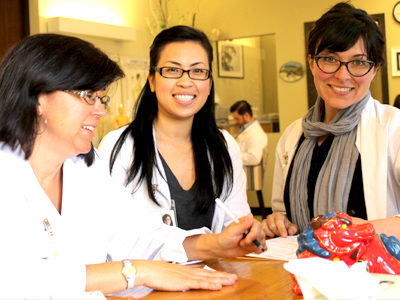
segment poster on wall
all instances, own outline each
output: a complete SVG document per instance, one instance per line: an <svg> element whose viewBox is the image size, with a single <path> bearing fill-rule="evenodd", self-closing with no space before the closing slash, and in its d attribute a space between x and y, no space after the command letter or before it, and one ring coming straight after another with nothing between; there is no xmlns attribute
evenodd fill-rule
<svg viewBox="0 0 400 300"><path fill-rule="evenodd" d="M229 42L223 41L218 41L218 50L217 54L218 62L218 73L219 77L237 78L244 79L243 51L243 46L239 44L234 44Z"/></svg>
<svg viewBox="0 0 400 300"><path fill-rule="evenodd" d="M133 109L137 99L142 89L146 82L148 74L149 66L149 59L124 56L121 56L120 59L121 66L125 74L125 78L122 79L122 103L124 107L125 114L131 119L133 114Z"/></svg>

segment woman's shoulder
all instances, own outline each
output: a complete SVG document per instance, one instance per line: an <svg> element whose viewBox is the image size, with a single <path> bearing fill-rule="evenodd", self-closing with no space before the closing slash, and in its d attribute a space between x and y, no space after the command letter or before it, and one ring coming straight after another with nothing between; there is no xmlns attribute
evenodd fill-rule
<svg viewBox="0 0 400 300"><path fill-rule="evenodd" d="M2 168L9 165L11 166L17 164L18 162L22 162L26 161L25 158L25 154L20 146L18 145L14 148L7 144L3 142L0 142L0 164Z"/></svg>
<svg viewBox="0 0 400 300"><path fill-rule="evenodd" d="M376 118L376 122L386 124L393 122L400 122L400 109L388 104L383 104L377 100L376 100L371 97L371 101L367 104L362 114L361 122L366 121L364 120L370 121ZM367 116L367 118L363 118L363 116Z"/></svg>
<svg viewBox="0 0 400 300"><path fill-rule="evenodd" d="M303 131L302 124L302 118L300 118L291 123L284 131L282 135L281 139L285 139L291 136L296 136L296 137L301 135Z"/></svg>
<svg viewBox="0 0 400 300"><path fill-rule="evenodd" d="M114 130L105 135L101 141L98 147L99 152L105 157L110 157L113 149L118 140L127 127L129 125L127 125L115 130ZM129 134L127 138L124 143L124 148L128 143L129 145L128 149L130 147L133 142L133 140Z"/></svg>
<svg viewBox="0 0 400 300"><path fill-rule="evenodd" d="M222 134L224 138L227 142L228 143L236 142L232 135L226 130L222 129L219 128L219 130Z"/></svg>
<svg viewBox="0 0 400 300"><path fill-rule="evenodd" d="M227 131L223 129L219 129L223 136L226 142L228 151L231 157L233 158L239 156L240 156L240 148L238 144L232 135Z"/></svg>
<svg viewBox="0 0 400 300"><path fill-rule="evenodd" d="M122 134L125 129L126 129L128 125L124 126L121 127L121 128L111 131L104 136L101 141L98 148L100 152L102 152L101 148L107 147L111 144L113 146Z"/></svg>
<svg viewBox="0 0 400 300"><path fill-rule="evenodd" d="M20 146L18 146L14 149L10 146L9 145L4 143L5 142L0 142L0 160L1 170L4 172L0 172L1 174L6 175L7 175L7 173L12 171L18 169L18 165L25 162L26 161L24 157L25 156Z"/></svg>
<svg viewBox="0 0 400 300"><path fill-rule="evenodd" d="M219 130L222 134L227 144L228 149L232 149L232 147L237 147L237 148L240 152L240 149L234 137L227 131L223 129L219 129Z"/></svg>

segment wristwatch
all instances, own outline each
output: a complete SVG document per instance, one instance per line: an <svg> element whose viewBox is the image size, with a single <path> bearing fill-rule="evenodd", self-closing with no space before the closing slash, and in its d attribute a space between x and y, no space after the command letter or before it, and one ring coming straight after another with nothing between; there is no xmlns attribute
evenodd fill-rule
<svg viewBox="0 0 400 300"><path fill-rule="evenodd" d="M136 277L136 273L137 273L136 269L133 265L129 259L123 259L122 261L124 264L124 266L122 270L122 274L125 278L127 282L127 289L133 288L134 286L135 281Z"/></svg>

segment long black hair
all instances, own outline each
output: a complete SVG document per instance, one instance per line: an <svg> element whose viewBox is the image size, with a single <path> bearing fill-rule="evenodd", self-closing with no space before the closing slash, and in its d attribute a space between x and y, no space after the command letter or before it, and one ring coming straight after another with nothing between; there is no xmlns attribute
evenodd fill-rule
<svg viewBox="0 0 400 300"><path fill-rule="evenodd" d="M203 107L195 114L192 127L191 138L193 146L195 165L195 172L199 190L195 191L196 195L196 208L199 213L205 213L217 197L221 196L224 186L229 195L233 184L233 171L232 162L227 148L227 144L215 121L215 110L214 85L211 77L212 84L209 96ZM139 176L137 189L145 180L149 196L158 205L152 190L153 169L157 168L155 148L153 134L153 121L157 114L158 109L156 95L151 91L148 79L138 98L135 108L133 121L123 132L113 149L110 159L110 173L118 155L127 137L131 136L134 141L133 152L134 157L128 171L126 185L133 181L135 177ZM150 76L156 76L153 67L157 66L161 53L167 44L177 42L192 41L200 44L207 53L211 71L212 71L213 49L207 37L203 32L188 26L175 26L159 33L154 40L150 50Z"/></svg>
<svg viewBox="0 0 400 300"><path fill-rule="evenodd" d="M106 87L116 80L124 76L123 70L104 53L89 42L73 37L55 34L38 34L29 37L12 47L5 56L0 65L0 141L8 145L14 150L20 145L25 150L25 159L29 158L32 153L39 127L38 98L40 94L49 93L59 90L99 90ZM88 166L92 165L94 158L93 144L92 149L87 153L81 155Z"/></svg>

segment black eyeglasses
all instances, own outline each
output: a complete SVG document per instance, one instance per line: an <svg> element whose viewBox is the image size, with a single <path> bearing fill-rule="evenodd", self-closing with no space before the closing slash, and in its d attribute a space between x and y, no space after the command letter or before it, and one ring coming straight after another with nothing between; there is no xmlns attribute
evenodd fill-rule
<svg viewBox="0 0 400 300"><path fill-rule="evenodd" d="M334 57L328 56L314 56L317 65L321 71L325 73L330 74L334 73L338 71L342 65L345 65L347 69L350 74L356 77L361 77L367 74L374 67L375 63L371 61L359 59L346 62L341 61Z"/></svg>
<svg viewBox="0 0 400 300"><path fill-rule="evenodd" d="M195 69L185 70L180 68L170 67L165 67L157 68L159 67L154 67L152 68L156 71L162 76L166 78L173 79L178 79L182 77L185 72L187 72L189 77L190 78L194 80L206 80L210 78L211 72L210 70L204 69Z"/></svg>
<svg viewBox="0 0 400 300"><path fill-rule="evenodd" d="M83 98L84 101L90 105L94 105L98 99L100 101L104 108L105 109L107 109L108 106L110 101L110 97L108 95L101 97L97 96L96 92L89 90L80 91L64 90L64 91L79 97Z"/></svg>

